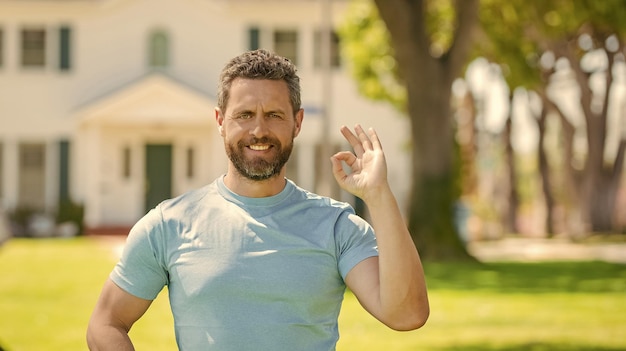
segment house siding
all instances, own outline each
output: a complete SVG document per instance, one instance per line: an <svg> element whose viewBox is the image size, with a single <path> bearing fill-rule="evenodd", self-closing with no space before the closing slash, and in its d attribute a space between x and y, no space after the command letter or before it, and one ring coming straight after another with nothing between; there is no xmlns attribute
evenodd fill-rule
<svg viewBox="0 0 626 351"><path fill-rule="evenodd" d="M145 145L152 143L172 144L172 196L208 183L225 171L227 162L221 138L215 129L213 109L219 72L229 59L253 46L271 48L273 32L288 29L297 31L297 51L305 111L304 130L297 139L290 173L300 185L313 190L317 182L314 178L317 146L322 139L323 81L314 61L314 37L321 24L319 5L311 1L255 1L188 0L28 1L7 0L0 2L0 27L2 35L2 63L0 70L0 149L0 206L9 212L19 207L19 144L26 142L44 143L46 150L44 211L53 215L61 199L68 198L85 206L85 224L87 228L128 227L144 214L145 170ZM409 183L405 178L411 163L406 151L408 122L387 105L369 102L360 96L343 66L332 71L333 103L329 108L330 131L360 123L377 129L388 153L389 177L399 200L404 203ZM36 69L22 67L20 60L20 32L25 27L44 28L46 33L46 60L44 66ZM157 30L167 35L167 65L150 66L150 37ZM187 175L187 153L190 147L194 150L195 164L193 178ZM346 7L346 2L334 2L333 20L337 23ZM124 177L124 149L130 154L129 175ZM329 139L333 145L345 145L340 133L336 132ZM336 193L342 200L353 200L345 194ZM306 13L311 15L295 18L293 13Z"/></svg>

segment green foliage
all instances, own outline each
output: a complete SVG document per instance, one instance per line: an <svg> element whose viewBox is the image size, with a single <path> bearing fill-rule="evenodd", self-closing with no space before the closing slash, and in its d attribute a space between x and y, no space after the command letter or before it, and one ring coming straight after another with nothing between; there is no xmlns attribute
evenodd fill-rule
<svg viewBox="0 0 626 351"><path fill-rule="evenodd" d="M452 0L430 0L425 2L427 15L426 18L426 30L430 37L430 52L432 56L439 57L448 51L454 40L456 19L456 14Z"/></svg>
<svg viewBox="0 0 626 351"><path fill-rule="evenodd" d="M19 206L12 211L7 213L8 220L10 224L10 228L13 236L21 237L26 236L30 236L31 234L29 231L29 223L32 217L36 214L42 212L38 210L30 207Z"/></svg>
<svg viewBox="0 0 626 351"><path fill-rule="evenodd" d="M60 201L59 206L57 211L56 222L60 224L61 223L71 223L76 225L77 230L77 234L82 234L84 225L83 221L84 217L84 205L76 203L69 199L67 199Z"/></svg>
<svg viewBox="0 0 626 351"><path fill-rule="evenodd" d="M340 38L342 54L346 57L352 75L357 83L359 92L370 99L389 102L398 110L406 113L407 92L395 58L388 31L384 23L380 17L373 1L352 0L347 15L338 30ZM454 40L456 17L452 0L427 0L425 8L427 14L425 23L426 31L429 35L430 53L433 57L440 57L448 51Z"/></svg>
<svg viewBox="0 0 626 351"><path fill-rule="evenodd" d="M393 106L402 111L406 110L406 91L399 78L398 68L394 56L386 26L379 16L376 8L371 1L353 1L344 22L338 29L342 53L347 59L351 73L355 77L360 93L371 99L390 102Z"/></svg>
<svg viewBox="0 0 626 351"><path fill-rule="evenodd" d="M511 88L522 87L532 90L542 85L541 72L539 65L540 50L537 42L532 40L528 32L532 30L532 25L536 20L533 7L523 0L513 0L504 2L500 0L482 0L480 10L480 19L482 28L487 38L478 42L476 49L476 55L484 56L491 61L500 63L505 80Z"/></svg>
<svg viewBox="0 0 626 351"><path fill-rule="evenodd" d="M547 0L530 3L522 0L482 0L480 11L481 26L487 37L479 43L476 54L485 56L492 61L500 63L503 69L504 76L511 88L522 87L532 90L544 87L547 83L546 77L541 75L551 67L541 67L539 59L543 54L563 45L578 46L577 41L582 34L591 34L592 45L586 48L579 48L579 58L588 51L604 47L607 38L616 34L623 42L626 31L626 7L622 0L599 1L595 0Z"/></svg>

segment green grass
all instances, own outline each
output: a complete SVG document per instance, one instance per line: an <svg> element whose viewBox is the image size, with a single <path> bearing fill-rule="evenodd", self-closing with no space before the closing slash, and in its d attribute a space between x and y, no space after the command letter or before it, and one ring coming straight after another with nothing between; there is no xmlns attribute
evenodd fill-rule
<svg viewBox="0 0 626 351"><path fill-rule="evenodd" d="M426 264L431 304L431 316L426 326L414 332L397 332L387 329L361 309L353 295L347 293L340 321L341 338L338 347L338 351L399 350L448 351L456 350L479 351L626 351L626 265L597 262L553 262L549 263L438 264ZM101 287L116 259L110 247L93 238L39 240L13 239L0 249L0 345L9 351L48 350L85 350L84 334L88 319ZM132 330L131 335L138 350L175 350L172 321L165 291Z"/></svg>

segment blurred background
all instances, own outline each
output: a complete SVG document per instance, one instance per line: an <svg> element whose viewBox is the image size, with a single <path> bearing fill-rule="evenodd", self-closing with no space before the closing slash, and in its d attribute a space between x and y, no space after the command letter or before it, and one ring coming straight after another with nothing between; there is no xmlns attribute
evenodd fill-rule
<svg viewBox="0 0 626 351"><path fill-rule="evenodd" d="M0 269L6 273L0 291L4 315L25 321L12 327L0 324L0 345L7 338L16 340L35 312L22 312L25 305L38 306L50 298L83 299L84 309L73 327L65 326L82 337L81 326L132 225L160 201L208 183L226 171L227 160L213 119L218 75L226 61L244 51L264 47L287 57L299 67L305 120L288 166L288 176L305 188L346 201L367 219L367 210L360 201L340 191L332 179L328 156L347 147L338 129L358 123L377 129L386 152L390 182L424 261L439 309L469 308L454 303L466 290L485 289L494 295L470 295L478 301L502 299L501 284L512 284L521 290L539 284L532 293L546 290L559 296L568 292L589 292L565 307L593 304L592 312L605 311L595 325L578 326L592 334L566 335L552 329L555 340L535 342L518 335L507 341L489 341L491 326L479 325L470 338L422 345L427 350L626 350L616 333L626 322L610 313L624 309L623 294L626 289L626 193L624 167L626 148L626 3L621 0L461 0L0 0L0 244ZM345 350L354 349L356 341L377 345L360 334L361 318L350 318ZM47 288L59 287L49 277L69 268L68 291L52 293ZM86 279L90 272L100 272L86 291L71 290L73 278ZM145 328L150 330L168 315L166 306ZM47 315L37 320L48 333L56 322ZM99 269L79 263L97 256L102 253ZM505 298L502 306L476 312L468 323L493 310L506 310ZM393 349L411 349L420 342L406 339ZM10 349L38 349L17 340ZM449 270L457 270L476 280L469 282ZM545 271L554 270L554 280L542 278ZM527 323L511 327L523 334ZM568 261L564 267L544 262ZM543 301L548 312L555 303ZM54 274L42 269L57 266Z"/></svg>
<svg viewBox="0 0 626 351"><path fill-rule="evenodd" d="M309 0L295 1L242 0L130 1L2 1L0 7L0 203L14 236L72 236L82 233L125 233L132 224L159 201L207 183L225 171L226 160L213 122L217 76L227 60L240 52L261 47L273 50L297 63L302 79L306 123L289 166L289 176L306 188L350 202L366 216L361 204L341 193L329 176L327 157L344 146L337 128L358 123L378 128L387 150L391 183L406 212L406 219L424 256L435 258L465 257L465 242L517 235L581 239L592 234L614 234L626 232L626 193L622 184L626 130L623 3L619 1L550 1L538 3L485 1L414 1L404 9L393 2Z"/></svg>

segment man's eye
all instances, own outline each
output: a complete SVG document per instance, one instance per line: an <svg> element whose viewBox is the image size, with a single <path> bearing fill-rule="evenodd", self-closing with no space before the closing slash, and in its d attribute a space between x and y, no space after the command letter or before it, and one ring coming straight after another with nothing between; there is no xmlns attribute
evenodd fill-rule
<svg viewBox="0 0 626 351"><path fill-rule="evenodd" d="M273 113L269 115L271 116L269 117L276 118L282 118L282 115L274 113Z"/></svg>
<svg viewBox="0 0 626 351"><path fill-rule="evenodd" d="M252 114L250 113L242 113L238 115L238 118L243 119L248 119L252 117Z"/></svg>

